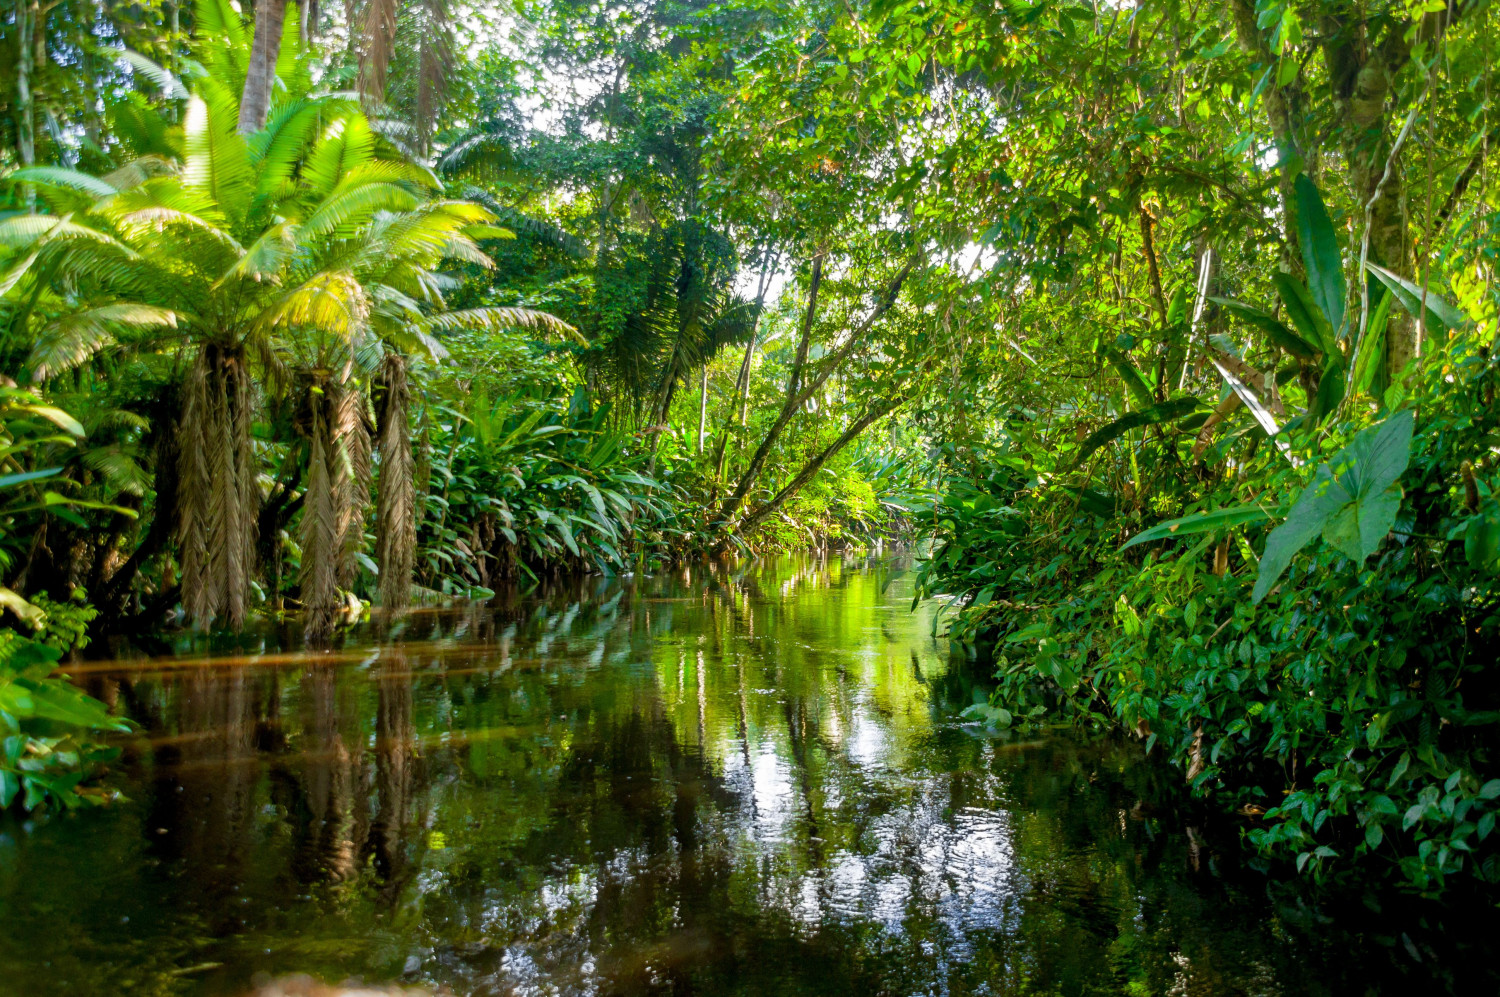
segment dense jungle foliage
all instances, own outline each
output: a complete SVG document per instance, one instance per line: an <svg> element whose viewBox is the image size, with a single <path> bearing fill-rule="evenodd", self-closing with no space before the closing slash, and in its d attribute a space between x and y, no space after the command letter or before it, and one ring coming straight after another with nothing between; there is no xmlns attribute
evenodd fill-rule
<svg viewBox="0 0 1500 997"><path fill-rule="evenodd" d="M1500 629L1500 500L1497 496L1495 109L1491 91L1498 18L1489 0L946 3L522 2L503 8L460 0L257 1L10 0L0 23L0 375L0 568L8 630L0 654L0 805L88 799L89 734L118 724L51 671L85 640L187 627L226 632L294 613L312 644L327 644L347 619L569 572L648 572L677 559L927 538L917 596L945 599L947 635L996 661L998 687L981 718L999 726L1071 721L1125 732L1178 768L1191 790L1241 813L1249 843L1316 876L1380 869L1423 891L1500 878L1500 688L1490 671Z"/></svg>

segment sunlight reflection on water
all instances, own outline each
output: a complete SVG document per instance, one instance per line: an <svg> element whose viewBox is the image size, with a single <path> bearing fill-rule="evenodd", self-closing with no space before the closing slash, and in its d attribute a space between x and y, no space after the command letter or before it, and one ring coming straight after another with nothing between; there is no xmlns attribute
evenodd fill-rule
<svg viewBox="0 0 1500 997"><path fill-rule="evenodd" d="M1126 992L1238 993L1239 981L1255 980L1257 992L1302 992L1316 948L1293 938L1256 886L1238 886L1231 852L1199 861L1169 803L1172 775L1145 764L1134 744L990 735L957 715L984 690L979 674L931 637L929 607L910 613L910 583L886 586L890 559L851 558L705 566L668 577L582 580L456 612L418 611L393 630L350 633L346 648L326 655L280 650L270 633L233 652L87 663L72 670L81 683L138 721L114 777L130 799L119 807L24 827L0 824L0 960L18 994L241 994L259 971L443 984L460 994L752 994Z"/></svg>

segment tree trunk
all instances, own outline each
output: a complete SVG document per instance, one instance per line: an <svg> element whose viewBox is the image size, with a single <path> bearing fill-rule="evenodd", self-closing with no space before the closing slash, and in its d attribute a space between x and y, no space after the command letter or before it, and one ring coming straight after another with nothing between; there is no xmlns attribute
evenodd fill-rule
<svg viewBox="0 0 1500 997"><path fill-rule="evenodd" d="M717 500L717 490L724 477L728 440L731 434L730 430L737 424L742 427L747 424L750 375L758 328L758 318L756 325L753 329L736 383L735 395L730 412L725 421L725 428L718 442L715 460L715 472L713 500Z"/></svg>
<svg viewBox="0 0 1500 997"><path fill-rule="evenodd" d="M380 575L379 591L382 607L393 612L409 606L416 548L416 493L413 454L408 414L409 390L405 359L397 354L388 354L381 377L386 391L379 428L380 471L377 500L376 552Z"/></svg>
<svg viewBox="0 0 1500 997"><path fill-rule="evenodd" d="M788 386L788 397L770 430L759 446L733 494L726 499L721 509L721 518L728 520L737 512L762 470L772 448L790 421L839 368L860 344L871 327L893 307L901 289L915 264L915 259L909 260L891 280L883 291L874 310L854 329L846 342L823 359L821 372L803 384L816 305L816 294L821 278L821 258L814 262L813 278L802 336Z"/></svg>
<svg viewBox="0 0 1500 997"><path fill-rule="evenodd" d="M264 127L268 116L278 57L281 45L287 0L258 0L251 52L241 101L238 128L241 133L255 132Z"/></svg>
<svg viewBox="0 0 1500 997"><path fill-rule="evenodd" d="M1264 98L1273 135L1276 141L1280 163L1277 172L1277 183L1282 202L1283 262L1289 272L1302 277L1304 269L1299 249L1298 222L1294 184L1297 170L1289 168L1299 156L1308 175L1316 175L1316 151L1311 140L1298 137L1298 125L1310 119L1303 106L1306 102L1298 80L1282 86L1273 80L1265 91ZM1237 38L1244 49L1255 56L1263 71L1278 72L1277 59L1271 51L1266 35L1258 26L1258 14L1254 0L1230 0Z"/></svg>
<svg viewBox="0 0 1500 997"><path fill-rule="evenodd" d="M727 521L737 512L761 471L774 443L804 400L799 400L797 390L802 368L809 352L811 335L814 327L822 273L822 254L814 257L809 286L808 301L796 355L788 386L788 397L770 431L760 444L732 494L725 501L721 509L721 517Z"/></svg>
<svg viewBox="0 0 1500 997"><path fill-rule="evenodd" d="M903 399L898 396L875 404L846 429L840 437L818 454L784 487L771 499L747 515L737 526L735 532L741 535L747 535L776 512L820 471L827 461L836 455L863 432L867 427L897 407Z"/></svg>
<svg viewBox="0 0 1500 997"><path fill-rule="evenodd" d="M697 443L697 453L702 456L705 444L708 396L708 364L704 363L702 370L700 389L700 418Z"/></svg>
<svg viewBox="0 0 1500 997"><path fill-rule="evenodd" d="M18 54L16 108L18 158L24 168L35 164L34 110L31 79L34 68L34 40L38 32L39 7L35 0L21 0L16 10ZM28 211L34 210L35 204L34 188L26 183L24 195Z"/></svg>
<svg viewBox="0 0 1500 997"><path fill-rule="evenodd" d="M205 627L217 620L238 631L246 621L255 560L255 536L260 502L251 432L255 389L241 349L210 343L203 346L188 375L178 433L178 517L183 607L196 626Z"/></svg>

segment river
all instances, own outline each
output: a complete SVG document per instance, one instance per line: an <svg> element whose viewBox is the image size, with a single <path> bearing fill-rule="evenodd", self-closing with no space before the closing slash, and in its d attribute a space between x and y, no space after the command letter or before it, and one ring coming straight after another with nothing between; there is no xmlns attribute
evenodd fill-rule
<svg viewBox="0 0 1500 997"><path fill-rule="evenodd" d="M388 633L366 624L333 653L280 652L274 633L215 650L84 663L73 674L140 724L108 778L126 797L111 807L0 826L0 993L22 995L244 994L265 973L449 987L455 994L1333 994L1434 981L1434 951L1387 916L1347 922L1245 866L1231 817L1208 822L1180 800L1180 774L1147 759L1132 741L987 731L961 714L984 693L981 671L932 637L932 604L914 611L899 559L838 557L688 568L644 579L585 579L459 611L416 611Z"/></svg>

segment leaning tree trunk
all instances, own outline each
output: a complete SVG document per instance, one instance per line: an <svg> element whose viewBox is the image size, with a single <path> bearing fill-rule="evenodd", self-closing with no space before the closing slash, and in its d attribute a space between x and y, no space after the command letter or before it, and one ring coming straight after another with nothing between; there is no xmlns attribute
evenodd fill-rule
<svg viewBox="0 0 1500 997"><path fill-rule="evenodd" d="M178 531L181 550L182 605L195 626L206 627L217 620L238 631L246 621L254 562L254 539L259 500L252 440L253 386L242 349L211 343L203 347L188 375L178 432Z"/></svg>
<svg viewBox="0 0 1500 997"><path fill-rule="evenodd" d="M405 357L388 353L381 372L386 391L378 433L378 445L381 462L377 496L376 553L380 573L379 594L381 605L388 610L400 610L409 606L416 547L416 481L408 408L410 394Z"/></svg>
<svg viewBox="0 0 1500 997"><path fill-rule="evenodd" d="M238 128L242 134L257 131L265 126L269 110L271 94L281 45L287 0L258 0L251 53L241 100Z"/></svg>

